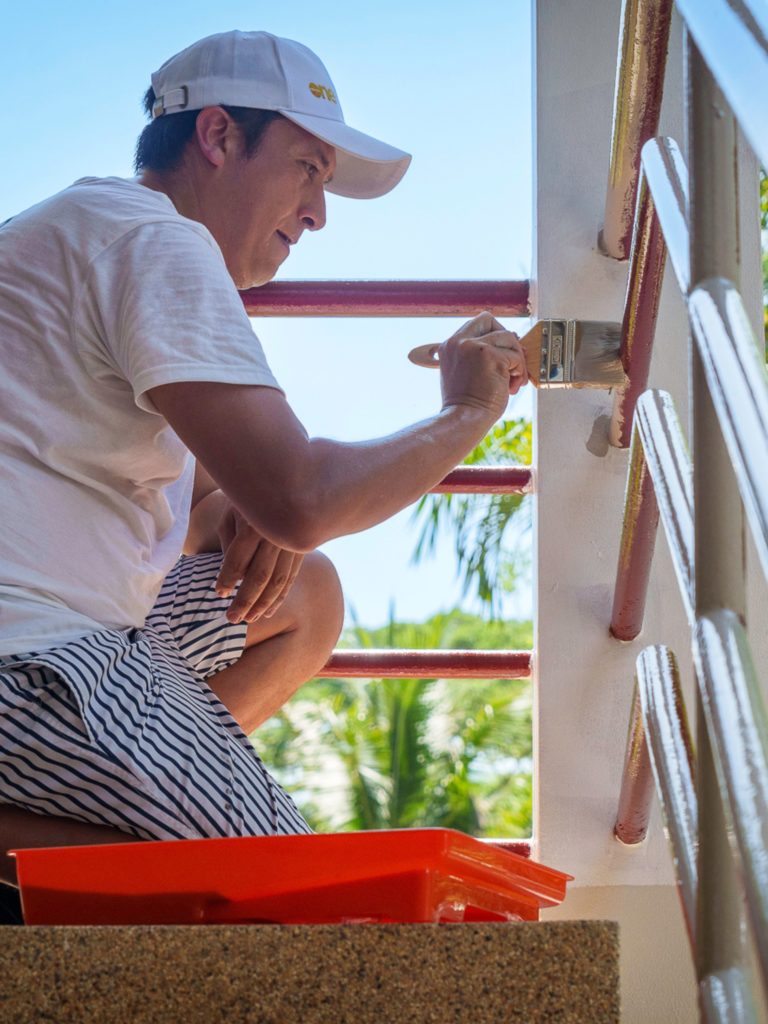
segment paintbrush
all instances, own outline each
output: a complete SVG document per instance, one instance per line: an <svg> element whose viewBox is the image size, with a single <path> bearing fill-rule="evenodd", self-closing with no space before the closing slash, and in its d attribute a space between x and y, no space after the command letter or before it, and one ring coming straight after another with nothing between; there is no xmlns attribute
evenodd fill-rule
<svg viewBox="0 0 768 1024"><path fill-rule="evenodd" d="M626 385L626 377L619 355L621 324L617 322L553 319L538 321L521 339L530 381L538 388L610 388ZM424 367L439 367L438 345L426 344L413 349L408 356L411 362Z"/></svg>

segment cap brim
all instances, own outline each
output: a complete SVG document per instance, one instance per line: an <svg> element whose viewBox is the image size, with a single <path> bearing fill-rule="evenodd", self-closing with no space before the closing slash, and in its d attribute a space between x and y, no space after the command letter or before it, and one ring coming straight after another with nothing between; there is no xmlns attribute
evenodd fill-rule
<svg viewBox="0 0 768 1024"><path fill-rule="evenodd" d="M411 155L352 128L340 121L280 109L281 114L317 137L333 146L336 150L337 161L332 180L325 188L329 192L347 197L364 199L382 196L392 190L403 177L411 161Z"/></svg>

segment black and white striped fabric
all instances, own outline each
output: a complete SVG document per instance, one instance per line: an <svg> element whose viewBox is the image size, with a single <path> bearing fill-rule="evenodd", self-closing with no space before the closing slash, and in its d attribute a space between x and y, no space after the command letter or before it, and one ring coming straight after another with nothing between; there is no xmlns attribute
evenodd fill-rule
<svg viewBox="0 0 768 1024"><path fill-rule="evenodd" d="M53 649L0 659L0 801L43 813L113 826L147 840L299 833L311 831L291 799L268 772L247 737L204 680L237 660L243 650L247 624L232 625L224 616L231 599L219 599L213 587L222 559L221 554L182 557L168 576L143 629L105 630Z"/></svg>

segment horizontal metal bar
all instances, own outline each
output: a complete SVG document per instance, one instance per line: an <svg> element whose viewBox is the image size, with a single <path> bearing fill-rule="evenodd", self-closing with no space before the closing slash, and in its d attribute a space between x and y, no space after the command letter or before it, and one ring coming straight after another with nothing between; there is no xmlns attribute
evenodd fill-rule
<svg viewBox="0 0 768 1024"><path fill-rule="evenodd" d="M694 751L684 706L678 668L673 652L666 647L660 645L645 648L636 661L636 678L651 766L674 861L678 888L692 947L694 943L696 912L698 825L697 799L694 782Z"/></svg>
<svg viewBox="0 0 768 1024"><path fill-rule="evenodd" d="M677 143L667 136L647 141L642 152L642 167L647 184L652 194L656 213L660 223L668 253L682 294L687 296L690 286L690 270L688 208L688 171Z"/></svg>
<svg viewBox="0 0 768 1024"><path fill-rule="evenodd" d="M639 636L642 626L658 519L662 521L688 619L693 622L692 578L693 556L693 519L692 474L690 460L671 396L660 390L648 390L638 400L635 417L635 436L629 466L610 632L618 640L629 641Z"/></svg>
<svg viewBox="0 0 768 1024"><path fill-rule="evenodd" d="M701 617L696 626L694 654L708 730L714 754L719 786L730 834L735 836L749 916L751 920L764 982L768 985L768 719L760 686L756 677L745 632L737 616L732 611L720 610Z"/></svg>
<svg viewBox="0 0 768 1024"><path fill-rule="evenodd" d="M531 652L507 650L447 650L375 649L353 650L344 649L335 651L318 676L336 678L450 678L517 679L529 678L531 673Z"/></svg>
<svg viewBox="0 0 768 1024"><path fill-rule="evenodd" d="M471 467L460 467L448 474L430 493L457 493L522 494L532 493L532 470L527 467Z"/></svg>
<svg viewBox="0 0 768 1024"><path fill-rule="evenodd" d="M615 837L626 845L638 845L646 838L654 789L654 781L649 756L638 685L636 680L626 749L618 811L614 829Z"/></svg>
<svg viewBox="0 0 768 1024"><path fill-rule="evenodd" d="M240 293L249 316L258 317L434 317L472 316L487 310L498 316L525 317L530 316L529 297L529 281L473 280L381 280L377 281L307 280L273 282Z"/></svg>
<svg viewBox="0 0 768 1024"><path fill-rule="evenodd" d="M740 295L731 283L721 278L709 278L701 283L689 297L689 311L707 381L764 572L768 578L768 376L762 354L755 339Z"/></svg>
<svg viewBox="0 0 768 1024"><path fill-rule="evenodd" d="M634 412L638 398L647 386L667 251L651 192L643 175L641 174L631 251L631 262L622 321L620 355L628 384L616 390L609 432L610 444L625 449L630 445Z"/></svg>
<svg viewBox="0 0 768 1024"><path fill-rule="evenodd" d="M643 143L657 132L662 99L667 51L673 4L672 0L624 0L619 37L618 61L614 102L610 168L603 229L598 241L603 252L616 259L626 259L629 254L640 167L640 154Z"/></svg>
<svg viewBox="0 0 768 1024"><path fill-rule="evenodd" d="M762 0L677 0L677 6L701 54L716 80L763 166L768 166L768 109L764 100L768 86L768 9Z"/></svg>

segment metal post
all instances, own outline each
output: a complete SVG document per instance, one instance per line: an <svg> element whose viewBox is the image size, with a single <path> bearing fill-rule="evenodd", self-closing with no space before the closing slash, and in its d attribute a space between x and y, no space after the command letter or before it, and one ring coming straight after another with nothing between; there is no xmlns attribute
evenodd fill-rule
<svg viewBox="0 0 768 1024"><path fill-rule="evenodd" d="M603 227L599 236L599 246L605 254L616 259L628 259L640 171L640 155L643 144L656 134L662 100L668 44L673 5L672 0L624 0L619 35L619 54L614 102L611 157Z"/></svg>
<svg viewBox="0 0 768 1024"><path fill-rule="evenodd" d="M728 105L691 37L687 35L687 79L691 216L691 285L711 276L727 277L738 286L740 261L738 229L736 124ZM743 513L736 483L696 346L691 342L691 433L694 467L695 563L694 603L696 616L716 608L730 608L743 619L745 612L745 566ZM729 985L729 979L739 977L744 959L741 896L736 880L701 699L697 693L697 781L699 816L699 878L696 932L697 968L703 1012L708 1020L712 1013L719 1020L714 993Z"/></svg>

